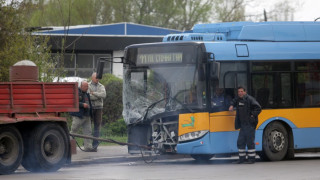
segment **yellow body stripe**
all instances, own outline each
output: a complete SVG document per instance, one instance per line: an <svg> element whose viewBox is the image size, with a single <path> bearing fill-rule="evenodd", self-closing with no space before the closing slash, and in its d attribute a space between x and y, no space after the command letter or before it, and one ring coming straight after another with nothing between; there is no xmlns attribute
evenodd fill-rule
<svg viewBox="0 0 320 180"><path fill-rule="evenodd" d="M293 123L298 128L305 128L320 127L320 108L302 108L300 109L277 109L275 110L271 109L263 110L259 116L259 121L257 127L258 127L264 122L272 118L279 118L279 117L287 119ZM210 131L213 132L232 131L236 130L234 128L235 112L230 112L224 111L226 112L211 113L210 116Z"/></svg>
<svg viewBox="0 0 320 180"><path fill-rule="evenodd" d="M188 133L203 130L210 130L212 132L235 131L234 127L235 115L235 111L233 112L223 111L225 112L209 113L199 113L179 114L179 136ZM300 108L298 109L269 109L263 110L259 116L259 120L257 128L264 122L272 118L283 118L287 119L293 123L297 128L307 128L320 127L320 108Z"/></svg>

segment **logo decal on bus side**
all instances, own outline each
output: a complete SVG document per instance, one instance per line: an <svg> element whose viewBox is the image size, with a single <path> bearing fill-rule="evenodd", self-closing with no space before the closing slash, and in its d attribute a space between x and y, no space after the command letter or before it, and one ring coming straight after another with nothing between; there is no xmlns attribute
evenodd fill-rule
<svg viewBox="0 0 320 180"><path fill-rule="evenodd" d="M195 121L194 116L189 117L191 118L191 123L187 124L182 124L182 127L191 127L189 126L194 127L194 123Z"/></svg>

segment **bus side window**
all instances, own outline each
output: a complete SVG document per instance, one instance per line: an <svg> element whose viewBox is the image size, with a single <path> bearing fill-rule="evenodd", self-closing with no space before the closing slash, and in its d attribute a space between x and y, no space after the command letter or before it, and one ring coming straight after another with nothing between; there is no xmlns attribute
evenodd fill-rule
<svg viewBox="0 0 320 180"><path fill-rule="evenodd" d="M295 75L296 87L296 105L299 107L320 107L320 73L318 72L311 72L313 73L306 72L302 72L300 73L296 73Z"/></svg>
<svg viewBox="0 0 320 180"><path fill-rule="evenodd" d="M261 106L263 108L268 108L273 106L274 104L273 102L274 96L272 91L274 86L274 78L272 74L253 74L252 77L252 96L254 96Z"/></svg>

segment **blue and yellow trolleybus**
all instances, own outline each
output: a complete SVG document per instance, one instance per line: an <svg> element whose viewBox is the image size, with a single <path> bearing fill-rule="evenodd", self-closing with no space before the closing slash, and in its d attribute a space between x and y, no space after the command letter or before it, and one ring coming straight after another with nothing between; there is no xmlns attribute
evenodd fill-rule
<svg viewBox="0 0 320 180"><path fill-rule="evenodd" d="M236 143L239 131L234 129L235 113L228 110L230 100L236 96L236 88L241 85L260 103L263 109L256 130L256 150L263 159L275 161L285 159L293 158L296 151L320 150L320 22L232 22L230 23L203 24L195 25L191 32L166 35L161 43L131 45L125 49L123 98L124 108L123 115L129 129L128 134L128 142L154 146L159 152L188 154L197 159L209 159L214 156L220 156L237 153ZM129 153L141 152L135 148L130 146Z"/></svg>

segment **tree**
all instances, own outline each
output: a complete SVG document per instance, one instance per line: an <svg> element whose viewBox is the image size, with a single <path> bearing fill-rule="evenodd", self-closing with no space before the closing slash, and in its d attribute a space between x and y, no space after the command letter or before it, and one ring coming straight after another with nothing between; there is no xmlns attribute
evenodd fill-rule
<svg viewBox="0 0 320 180"><path fill-rule="evenodd" d="M240 21L244 21L245 19L245 7L244 0L215 0L215 8L214 8L216 13L215 15L215 19L219 21L226 22Z"/></svg>
<svg viewBox="0 0 320 180"><path fill-rule="evenodd" d="M193 26L198 23L203 23L208 22L212 13L213 2L215 1L211 0L199 1L189 0L179 0L177 1L178 9L176 10L177 14L174 18L173 25L176 25L169 28L171 28L184 30L188 30L192 29Z"/></svg>
<svg viewBox="0 0 320 180"><path fill-rule="evenodd" d="M252 1L246 3L247 7L252 8L251 13L246 15L246 19L248 20L255 21L293 21L294 19L294 15L297 9L303 5L299 0L284 0L280 1L275 3L276 4L268 5L270 4L266 2L262 2ZM255 8L258 6L262 7L264 8Z"/></svg>
<svg viewBox="0 0 320 180"><path fill-rule="evenodd" d="M39 81L52 81L55 75L51 70L55 65L52 60L50 53L50 47L47 46L48 38L46 37L42 37L32 36L31 33L24 31L25 24L24 23L25 21L22 15L22 10L17 7L21 7L18 1L11 1L11 4L6 5L4 0L0 0L0 22L1 26L0 37L0 81L9 81L9 68L15 63L21 60L28 59L34 62L38 66L39 70Z"/></svg>
<svg viewBox="0 0 320 180"><path fill-rule="evenodd" d="M63 0L24 0L22 4L32 10L26 11L26 16L30 18L29 25L32 26L60 26L86 24L104 24L120 22L129 22L184 30L187 29L191 29L195 23L204 22L208 22L212 13L212 9L214 0L204 0L200 1L190 0L107 0Z"/></svg>
<svg viewBox="0 0 320 180"><path fill-rule="evenodd" d="M277 2L273 7L271 11L269 11L268 16L268 21L293 21L294 19L294 14L296 9L295 8L294 2L287 0L285 0L281 2Z"/></svg>
<svg viewBox="0 0 320 180"><path fill-rule="evenodd" d="M0 59L0 81L8 81L9 79L9 67L23 57L23 54L20 53L21 45L23 42L23 38L19 33L21 30L22 22L19 15L19 13L13 6L16 4L6 5L5 4L5 0L1 0L0 3Z"/></svg>

